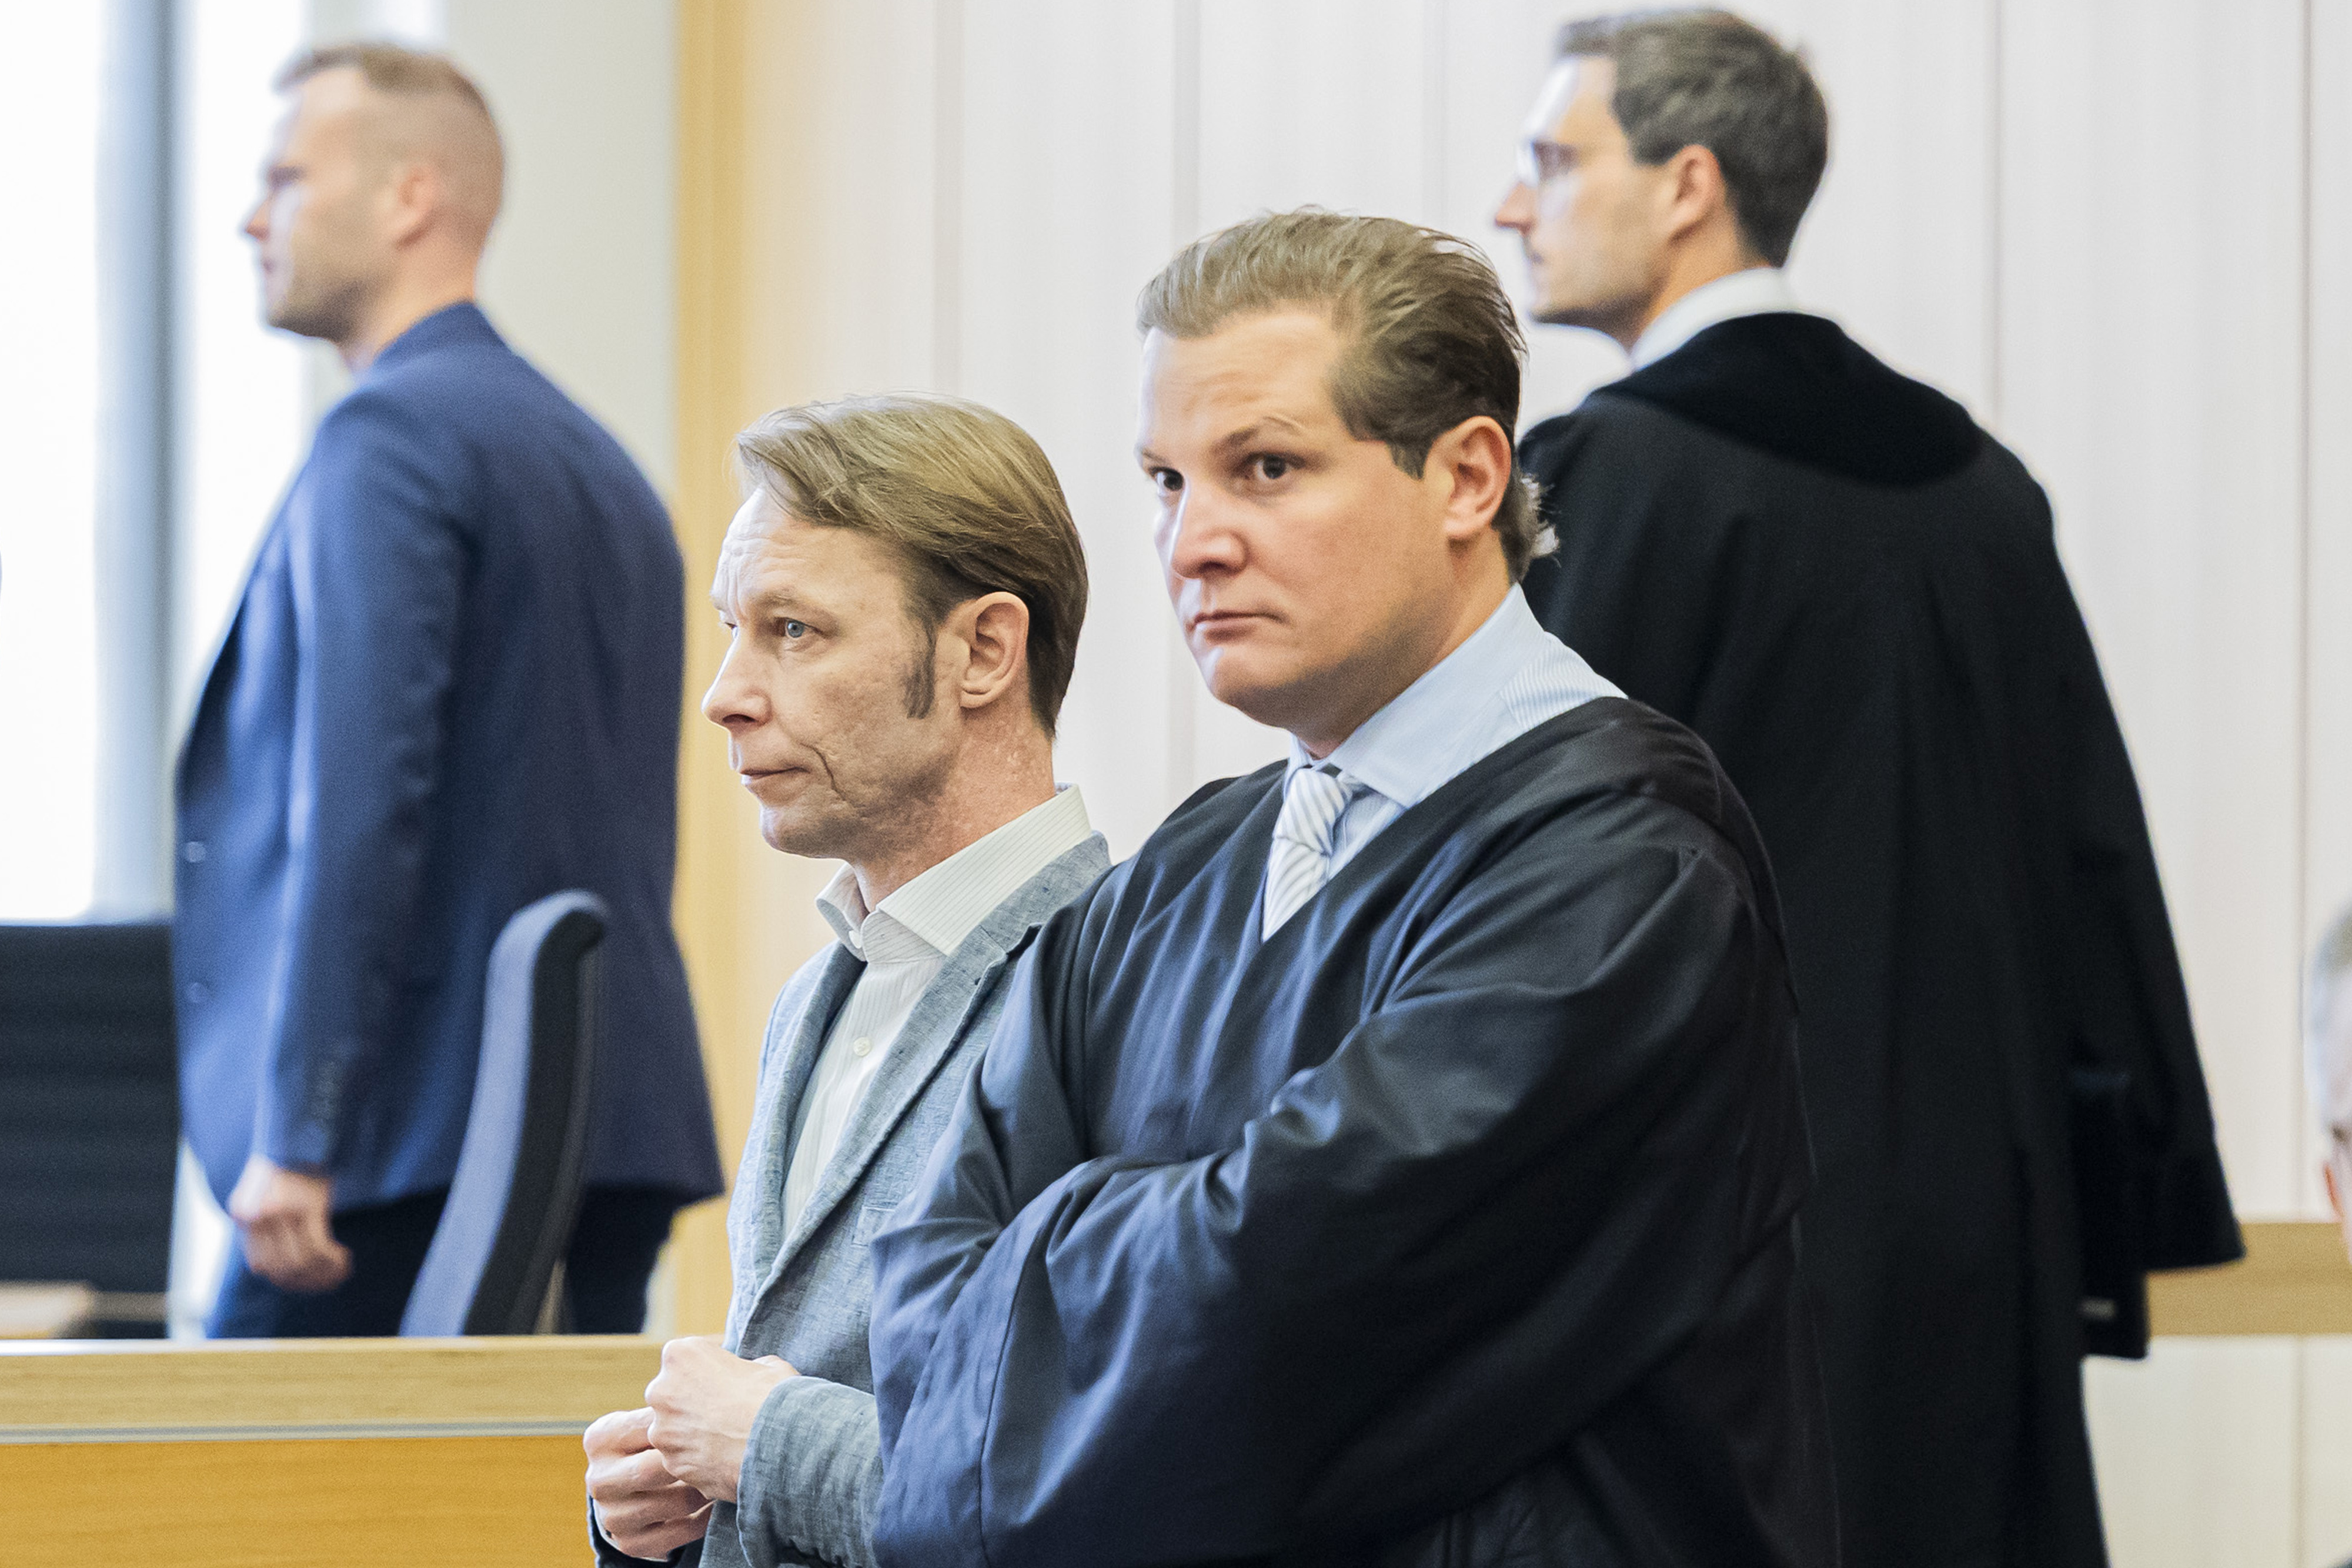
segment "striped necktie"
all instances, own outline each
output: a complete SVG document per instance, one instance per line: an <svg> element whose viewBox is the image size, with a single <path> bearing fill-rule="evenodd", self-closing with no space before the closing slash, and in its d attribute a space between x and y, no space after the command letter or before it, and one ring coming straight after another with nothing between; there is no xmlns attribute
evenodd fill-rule
<svg viewBox="0 0 2352 1568"><path fill-rule="evenodd" d="M1274 831L1264 909L1262 937L1269 937L1318 891L1328 878L1335 825L1360 786L1343 780L1328 764L1295 769L1286 779L1284 804Z"/></svg>

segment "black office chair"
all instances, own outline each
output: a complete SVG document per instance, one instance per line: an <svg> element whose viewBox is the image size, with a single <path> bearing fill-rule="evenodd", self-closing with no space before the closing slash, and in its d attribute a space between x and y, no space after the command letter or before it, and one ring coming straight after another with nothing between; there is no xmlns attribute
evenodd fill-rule
<svg viewBox="0 0 2352 1568"><path fill-rule="evenodd" d="M0 1280L85 1281L102 1292L98 1322L85 1331L110 1338L163 1333L179 1129L169 925L159 922L0 925Z"/></svg>
<svg viewBox="0 0 2352 1568"><path fill-rule="evenodd" d="M465 1139L447 1202L403 1316L404 1336L530 1334L540 1327L557 1287L559 1265L570 1240L583 1190L592 1076L599 1033L600 953L607 919L605 906L593 894L574 890L545 897L514 915L494 945L488 967L480 1061Z"/></svg>

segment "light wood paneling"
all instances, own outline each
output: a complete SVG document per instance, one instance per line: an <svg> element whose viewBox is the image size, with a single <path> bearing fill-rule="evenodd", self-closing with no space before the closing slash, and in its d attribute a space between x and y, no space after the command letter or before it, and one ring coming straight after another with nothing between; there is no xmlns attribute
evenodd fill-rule
<svg viewBox="0 0 2352 1568"><path fill-rule="evenodd" d="M749 14L745 0L684 0L678 9L677 486L675 517L686 562L688 664L680 757L678 864L675 919L693 989L723 1164L730 1177L750 1123L761 1029L779 970L788 974L796 946L761 919L763 882L785 872L758 837L756 810L730 768L724 734L702 717L698 704L725 652L725 638L706 600L719 539L737 502L727 462L730 439L756 411L747 389L746 322L753 289L747 264L751 155ZM714 1332L723 1324L730 1281L721 1203L712 1202L682 1215L672 1240L677 1326L683 1333Z"/></svg>
<svg viewBox="0 0 2352 1568"><path fill-rule="evenodd" d="M2001 19L2000 423L2053 493L2061 538L2137 762L2179 935L2235 1201L2255 1216L2299 1211L2296 977L2301 940L2301 277L2302 9L2296 0L2172 8L2158 26L2140 5L2093 0L2074 5L2008 5Z"/></svg>
<svg viewBox="0 0 2352 1568"><path fill-rule="evenodd" d="M584 1560L583 1429L598 1414L637 1406L658 1364L659 1343L645 1337L548 1337L467 1340L368 1340L218 1343L99 1342L26 1343L0 1347L0 1518L11 1561L239 1565L540 1563Z"/></svg>
<svg viewBox="0 0 2352 1568"><path fill-rule="evenodd" d="M588 1562L583 1451L574 1436L457 1438L138 1443L109 1447L0 1445L0 1516L13 1560L102 1564L167 1563L176 1568L468 1568L483 1563L546 1564Z"/></svg>

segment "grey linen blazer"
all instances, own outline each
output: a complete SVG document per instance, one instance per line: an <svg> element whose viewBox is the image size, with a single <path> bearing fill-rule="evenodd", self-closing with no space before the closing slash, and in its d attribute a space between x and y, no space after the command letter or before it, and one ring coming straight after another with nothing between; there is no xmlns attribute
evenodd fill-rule
<svg viewBox="0 0 2352 1568"><path fill-rule="evenodd" d="M725 1343L739 1356L779 1355L800 1372L767 1396L751 1431L735 1504L717 1503L704 1541L672 1554L671 1563L717 1568L872 1564L871 1526L883 1473L867 1339L871 1291L867 1242L914 1186L997 1025L1006 997L1005 976L1033 931L1109 867L1107 842L1098 832L1056 859L992 911L940 967L862 1096L798 1223L786 1233L782 1211L799 1103L831 1025L864 967L845 947L833 943L801 968L778 995L763 1042L754 1115L730 1201L729 1228L733 1288ZM591 1526L600 1563L636 1562L624 1556Z"/></svg>

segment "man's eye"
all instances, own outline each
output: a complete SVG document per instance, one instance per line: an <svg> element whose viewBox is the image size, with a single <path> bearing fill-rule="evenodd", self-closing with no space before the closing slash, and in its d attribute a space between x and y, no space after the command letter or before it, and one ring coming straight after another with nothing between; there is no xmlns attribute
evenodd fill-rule
<svg viewBox="0 0 2352 1568"><path fill-rule="evenodd" d="M1286 457L1272 455L1263 455L1252 459L1251 464L1254 476L1269 481L1278 481L1294 469L1296 465Z"/></svg>
<svg viewBox="0 0 2352 1568"><path fill-rule="evenodd" d="M1156 489L1162 495L1171 495L1181 491L1183 484L1182 476L1174 471L1162 468L1152 470L1150 476Z"/></svg>
<svg viewBox="0 0 2352 1568"><path fill-rule="evenodd" d="M786 619L782 623L782 634L788 640L799 640L809 631L805 624L795 620Z"/></svg>

